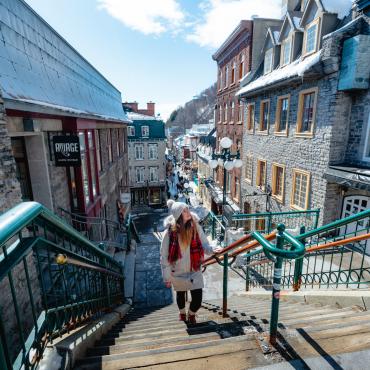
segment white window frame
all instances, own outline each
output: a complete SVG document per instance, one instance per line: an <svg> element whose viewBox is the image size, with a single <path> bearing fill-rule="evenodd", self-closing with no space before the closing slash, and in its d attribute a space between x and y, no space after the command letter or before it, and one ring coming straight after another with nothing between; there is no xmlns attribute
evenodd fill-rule
<svg viewBox="0 0 370 370"><path fill-rule="evenodd" d="M291 62L292 56L292 38L290 35L289 37L285 39L282 41L281 52L281 66L283 66L287 65ZM289 46L289 53L288 58L289 59L285 60L286 54L285 55L286 47L288 44Z"/></svg>
<svg viewBox="0 0 370 370"><path fill-rule="evenodd" d="M143 144L135 144L134 147L135 156L135 160L144 160L144 148ZM138 152L139 154L138 149L141 148L141 153L142 154L138 156Z"/></svg>
<svg viewBox="0 0 370 370"><path fill-rule="evenodd" d="M365 141L363 155L363 161L370 162L370 112L369 114L368 121L366 131Z"/></svg>
<svg viewBox="0 0 370 370"><path fill-rule="evenodd" d="M271 49L266 50L264 60L264 74L267 74L271 72L273 68L273 48L269 48ZM269 59L270 64L268 69L267 67L267 63L265 62Z"/></svg>
<svg viewBox="0 0 370 370"><path fill-rule="evenodd" d="M159 167L157 166L153 167L149 167L149 182L157 182L159 181L159 177L158 175L159 171Z"/></svg>
<svg viewBox="0 0 370 370"><path fill-rule="evenodd" d="M314 53L317 51L319 42L320 26L320 18L318 17L307 25L305 28L303 44L304 56L306 56ZM313 49L311 50L307 50L308 32L311 28L316 26L316 34L314 35L314 39L315 43Z"/></svg>
<svg viewBox="0 0 370 370"><path fill-rule="evenodd" d="M142 126L141 129L141 133L142 137L149 137L149 126Z"/></svg>
<svg viewBox="0 0 370 370"><path fill-rule="evenodd" d="M137 167L135 167L135 175L137 183L144 183L145 179L145 167L141 166Z"/></svg>
<svg viewBox="0 0 370 370"><path fill-rule="evenodd" d="M128 130L128 136L135 136L135 126L128 126L127 132Z"/></svg>
<svg viewBox="0 0 370 370"><path fill-rule="evenodd" d="M150 143L149 145L148 143L148 159L151 160L157 160L158 158L158 144L154 143ZM154 147L154 151L152 151L153 149Z"/></svg>

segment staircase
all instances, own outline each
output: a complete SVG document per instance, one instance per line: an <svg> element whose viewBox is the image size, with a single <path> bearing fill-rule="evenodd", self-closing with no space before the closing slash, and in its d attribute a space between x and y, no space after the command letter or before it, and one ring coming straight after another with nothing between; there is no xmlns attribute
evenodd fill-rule
<svg viewBox="0 0 370 370"><path fill-rule="evenodd" d="M178 321L178 311L175 305L154 308L140 309L133 308L125 318L91 348L87 352L86 357L80 360L74 368L79 370L96 369L112 370L117 369L173 369L177 368L194 370L199 369L225 370L254 368L294 360L304 362L305 358L319 356L323 358L327 357L336 362L331 356L340 353L357 351L370 348L370 312L361 310L357 307L340 309L332 307L300 303L281 302L278 344L274 347L270 347L267 342L271 304L271 299L233 296L229 298L228 317L223 318L219 300L205 302L197 314L198 323L194 325L187 324Z"/></svg>

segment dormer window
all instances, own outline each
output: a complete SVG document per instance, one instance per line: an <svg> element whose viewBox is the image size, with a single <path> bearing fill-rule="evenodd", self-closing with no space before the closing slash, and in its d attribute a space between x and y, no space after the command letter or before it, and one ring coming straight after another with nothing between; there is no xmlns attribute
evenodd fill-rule
<svg viewBox="0 0 370 370"><path fill-rule="evenodd" d="M304 43L304 53L305 55L310 54L316 52L317 48L318 38L319 22L319 18L307 25L307 27L305 32Z"/></svg>
<svg viewBox="0 0 370 370"><path fill-rule="evenodd" d="M273 49L271 48L265 52L264 65L264 74L270 73L272 71L273 61Z"/></svg>
<svg viewBox="0 0 370 370"><path fill-rule="evenodd" d="M142 137L149 137L149 126L142 126L141 129Z"/></svg>
<svg viewBox="0 0 370 370"><path fill-rule="evenodd" d="M291 59L291 50L292 40L291 38L287 38L282 42L281 55L281 61L282 59L281 65L284 66L290 63Z"/></svg>

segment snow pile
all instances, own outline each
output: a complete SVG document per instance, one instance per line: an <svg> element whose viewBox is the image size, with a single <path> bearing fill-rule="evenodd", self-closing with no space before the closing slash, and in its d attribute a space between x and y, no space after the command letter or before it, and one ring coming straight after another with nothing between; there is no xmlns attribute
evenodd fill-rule
<svg viewBox="0 0 370 370"><path fill-rule="evenodd" d="M281 68L279 68L268 74L261 77L245 86L238 91L236 95L241 95L248 92L267 86L294 76L303 76L305 72L309 70L313 65L317 64L320 60L321 51L319 51L306 58L302 60L301 58L286 66Z"/></svg>
<svg viewBox="0 0 370 370"><path fill-rule="evenodd" d="M39 366L39 370L59 370L61 367L62 362L62 358L58 353L56 349L57 348L46 348L44 352L42 360L40 362Z"/></svg>
<svg viewBox="0 0 370 370"><path fill-rule="evenodd" d="M127 112L126 114L129 119L133 121L138 120L151 120L149 121L157 120L157 118L156 117L142 114L133 112Z"/></svg>
<svg viewBox="0 0 370 370"><path fill-rule="evenodd" d="M338 14L338 18L342 19L349 14L350 11L352 7L353 0L321 0L321 2L327 12L334 13Z"/></svg>

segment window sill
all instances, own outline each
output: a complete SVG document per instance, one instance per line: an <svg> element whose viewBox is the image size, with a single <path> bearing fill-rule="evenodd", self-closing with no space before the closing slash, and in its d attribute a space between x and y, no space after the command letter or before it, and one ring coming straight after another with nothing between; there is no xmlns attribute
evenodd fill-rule
<svg viewBox="0 0 370 370"><path fill-rule="evenodd" d="M241 125L243 124L243 121L237 121L236 124Z"/></svg>
<svg viewBox="0 0 370 370"><path fill-rule="evenodd" d="M312 133L295 133L295 137L304 138L313 138L314 136L314 134Z"/></svg>
<svg viewBox="0 0 370 370"><path fill-rule="evenodd" d="M245 131L249 134L253 134L256 132L252 129L248 129Z"/></svg>
<svg viewBox="0 0 370 370"><path fill-rule="evenodd" d="M306 52L302 55L303 59L303 60L307 57L317 52L317 46L313 51L307 52Z"/></svg>
<svg viewBox="0 0 370 370"><path fill-rule="evenodd" d="M282 195L281 197L276 195L272 194L272 198L278 202L282 204L284 203L284 198Z"/></svg>
<svg viewBox="0 0 370 370"><path fill-rule="evenodd" d="M269 134L267 130L265 131L256 131L256 134L259 135L268 136Z"/></svg>
<svg viewBox="0 0 370 370"><path fill-rule="evenodd" d="M288 132L286 131L275 131L274 134L275 136L286 137L288 136Z"/></svg>
<svg viewBox="0 0 370 370"><path fill-rule="evenodd" d="M305 211L307 210L306 208L302 208L293 204L290 204L290 207L295 210L301 211Z"/></svg>
<svg viewBox="0 0 370 370"><path fill-rule="evenodd" d="M230 124L230 125L235 123L233 122L235 121L229 121L228 124Z"/></svg>

